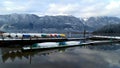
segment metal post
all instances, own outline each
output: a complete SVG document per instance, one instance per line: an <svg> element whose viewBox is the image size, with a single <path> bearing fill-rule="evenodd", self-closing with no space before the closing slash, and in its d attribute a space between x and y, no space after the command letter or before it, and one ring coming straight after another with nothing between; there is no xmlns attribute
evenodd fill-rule
<svg viewBox="0 0 120 68"><path fill-rule="evenodd" d="M85 43L86 39L86 31L85 24L87 20L87 18L82 19L84 20L83 26L84 28L83 34L84 40Z"/></svg>
<svg viewBox="0 0 120 68"><path fill-rule="evenodd" d="M2 36L2 40L4 40L3 34L0 36Z"/></svg>
<svg viewBox="0 0 120 68"><path fill-rule="evenodd" d="M84 40L86 35L85 36L86 32L85 24L87 19L86 18L82 20L84 20L83 26L84 28L83 34Z"/></svg>

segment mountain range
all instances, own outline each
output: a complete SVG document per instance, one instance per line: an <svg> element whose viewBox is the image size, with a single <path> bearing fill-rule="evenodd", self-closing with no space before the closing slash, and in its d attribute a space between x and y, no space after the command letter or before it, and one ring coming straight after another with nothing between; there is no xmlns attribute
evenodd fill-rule
<svg viewBox="0 0 120 68"><path fill-rule="evenodd" d="M107 28L107 25L112 24L120 24L120 18L116 17L109 17L105 16L99 17L92 17L86 18L86 21L85 18L79 18L72 16L39 16L32 14L19 14L13 13L15 14L1 15L0 16L0 29L1 31L10 32L83 32L85 28L88 31L92 32L102 28L105 28L105 25Z"/></svg>

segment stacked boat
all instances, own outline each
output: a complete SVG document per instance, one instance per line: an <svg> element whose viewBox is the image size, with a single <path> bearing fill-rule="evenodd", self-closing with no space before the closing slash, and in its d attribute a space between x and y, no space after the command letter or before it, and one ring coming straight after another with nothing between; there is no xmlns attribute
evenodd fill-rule
<svg viewBox="0 0 120 68"><path fill-rule="evenodd" d="M25 38L65 38L66 37L65 34L51 33L47 34L49 33L4 33L0 35L4 38L20 38L18 39Z"/></svg>
<svg viewBox="0 0 120 68"><path fill-rule="evenodd" d="M23 46L23 50L37 49L45 49L48 48L46 49L51 48L56 48L67 47L79 45L82 43L79 41L67 41L65 42L51 42L37 43L30 46L24 47Z"/></svg>

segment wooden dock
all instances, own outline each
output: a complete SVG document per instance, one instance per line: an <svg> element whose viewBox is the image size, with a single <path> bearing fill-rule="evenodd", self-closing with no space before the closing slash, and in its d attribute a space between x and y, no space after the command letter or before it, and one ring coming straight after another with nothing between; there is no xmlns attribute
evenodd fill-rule
<svg viewBox="0 0 120 68"><path fill-rule="evenodd" d="M58 42L69 41L73 41L86 40L83 38L37 38L33 39L0 39L0 46L3 45L17 44L31 44L45 42Z"/></svg>
<svg viewBox="0 0 120 68"><path fill-rule="evenodd" d="M6 38L2 39L1 37L0 42L0 46L6 46L18 44L21 45L27 45L25 44L30 45L37 43L48 42L58 42L71 41L85 41L81 44L84 45L98 44L101 44L113 42L120 42L120 37L115 36L117 37L113 36L94 36L96 35L92 36L88 38L30 38L16 39L13 38L9 39L11 38ZM83 43L87 40L99 40L97 41L92 41L87 43ZM103 41L100 41L101 40Z"/></svg>
<svg viewBox="0 0 120 68"><path fill-rule="evenodd" d="M51 49L64 48L74 47L78 46L82 46L93 45L97 45L108 44L115 43L119 43L120 41L117 40L113 41L107 40L103 40L105 41L95 41L83 42L77 41L76 40L77 44L75 43L71 45L72 44L68 45L69 44L59 45L55 44L51 47L47 46L46 42L44 47L42 47L44 44L41 46L40 45L39 43L38 46L34 46L30 45L32 46L23 47L23 50L44 50ZM78 44L78 42L79 42L79 43ZM55 46L54 47L54 45L55 45Z"/></svg>
<svg viewBox="0 0 120 68"><path fill-rule="evenodd" d="M102 36L98 35L94 35L90 37L90 39L97 40L120 40L120 36Z"/></svg>

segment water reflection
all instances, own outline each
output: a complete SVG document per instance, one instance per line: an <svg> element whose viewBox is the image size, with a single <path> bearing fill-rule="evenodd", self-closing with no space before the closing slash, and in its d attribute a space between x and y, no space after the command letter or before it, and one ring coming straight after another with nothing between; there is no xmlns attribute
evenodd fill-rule
<svg viewBox="0 0 120 68"><path fill-rule="evenodd" d="M120 68L120 57L119 59L120 53L120 44L118 43L111 43L113 44L96 45L87 45L74 47L54 49L44 50L31 50L27 51L23 50L20 48L1 48L1 58L2 62L1 63L20 64L37 64L40 66L38 67L47 68L60 68L64 67L68 68L66 67L73 68ZM33 67L28 67L31 68L35 68Z"/></svg>
<svg viewBox="0 0 120 68"><path fill-rule="evenodd" d="M20 48L15 49L17 48L1 48L1 51L3 63L4 63L8 60L11 60L13 63L15 59L18 58L21 60L24 58L28 59L32 59L30 58L36 55L42 56L46 56L52 54L52 53L56 53L60 52L60 53L65 51L65 48L57 49L41 50L32 50L26 51L25 49L25 51ZM30 61L31 63L31 60Z"/></svg>
<svg viewBox="0 0 120 68"><path fill-rule="evenodd" d="M104 44L100 45L102 44L94 45L86 45L85 48L97 50L104 50L107 51L105 50L113 51L111 50L116 50L120 49L120 44L118 43L106 43L108 44Z"/></svg>

